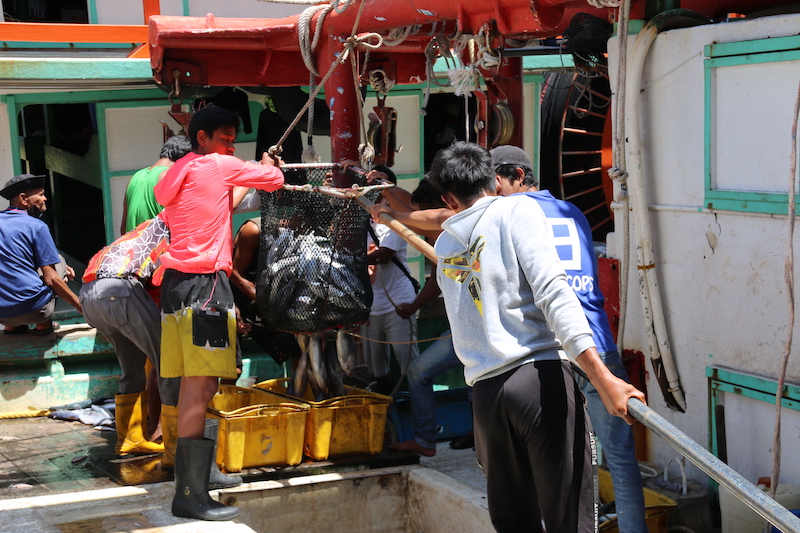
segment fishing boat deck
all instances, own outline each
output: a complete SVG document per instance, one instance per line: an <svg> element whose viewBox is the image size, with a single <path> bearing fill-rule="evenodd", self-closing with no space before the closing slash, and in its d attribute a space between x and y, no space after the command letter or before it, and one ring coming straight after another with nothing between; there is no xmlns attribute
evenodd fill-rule
<svg viewBox="0 0 800 533"><path fill-rule="evenodd" d="M99 431L79 422L38 417L0 420L0 500L147 484L172 482L172 472L160 469L160 457L125 462L114 462L115 431ZM410 453L383 453L376 455L359 455L345 456L324 461L306 461L294 467L268 467L243 470L242 474L246 482L251 482L336 472L346 472L418 464L437 470L457 480L485 493L486 487L484 476L477 464L473 450L452 450L445 441L437 446L437 455L431 458L420 458Z"/></svg>

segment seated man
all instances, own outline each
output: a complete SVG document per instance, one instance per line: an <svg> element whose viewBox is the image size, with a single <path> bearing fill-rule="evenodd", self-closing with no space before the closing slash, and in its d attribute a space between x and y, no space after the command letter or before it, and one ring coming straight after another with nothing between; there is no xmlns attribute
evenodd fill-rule
<svg viewBox="0 0 800 533"><path fill-rule="evenodd" d="M0 213L0 298L0 323L5 327L4 334L28 333L30 324L35 324L34 334L45 335L54 332L54 324L51 319L55 306L55 295L59 296L81 312L81 308L77 295L70 290L64 280L65 276L74 277L74 272L63 264L47 225L36 217L46 210L46 197L44 193L44 176L24 174L14 177L6 183L0 194L10 202L10 207Z"/></svg>

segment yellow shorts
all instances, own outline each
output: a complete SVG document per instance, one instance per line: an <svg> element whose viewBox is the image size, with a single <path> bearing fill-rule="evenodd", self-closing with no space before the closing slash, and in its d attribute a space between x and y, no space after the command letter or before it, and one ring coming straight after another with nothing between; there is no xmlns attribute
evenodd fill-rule
<svg viewBox="0 0 800 533"><path fill-rule="evenodd" d="M195 343L197 324L192 307L185 307L173 313L162 313L161 358L161 376L165 378L188 376L211 376L223 378L237 378L236 357L236 318L234 309L228 309L225 324L229 341L223 346L199 345Z"/></svg>

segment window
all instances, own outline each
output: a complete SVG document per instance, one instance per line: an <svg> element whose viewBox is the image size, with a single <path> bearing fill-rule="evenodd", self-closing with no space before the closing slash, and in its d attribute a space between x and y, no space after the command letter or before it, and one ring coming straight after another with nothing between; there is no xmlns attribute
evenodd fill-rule
<svg viewBox="0 0 800 533"><path fill-rule="evenodd" d="M731 43L719 43L705 46L705 206L714 209L786 215L791 152L791 130L800 74L800 37L792 36Z"/></svg>

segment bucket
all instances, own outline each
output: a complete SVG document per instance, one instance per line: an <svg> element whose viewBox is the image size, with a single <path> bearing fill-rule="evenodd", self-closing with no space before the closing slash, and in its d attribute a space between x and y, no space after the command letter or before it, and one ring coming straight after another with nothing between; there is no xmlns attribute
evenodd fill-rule
<svg viewBox="0 0 800 533"><path fill-rule="evenodd" d="M721 533L761 533L766 522L763 518L723 486L719 486L719 496L721 516ZM797 509L800 505L800 487L782 483L778 485L775 499L779 504L788 509ZM767 493L769 489L762 489Z"/></svg>

